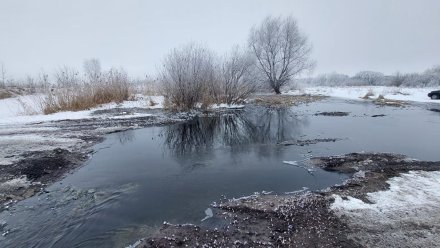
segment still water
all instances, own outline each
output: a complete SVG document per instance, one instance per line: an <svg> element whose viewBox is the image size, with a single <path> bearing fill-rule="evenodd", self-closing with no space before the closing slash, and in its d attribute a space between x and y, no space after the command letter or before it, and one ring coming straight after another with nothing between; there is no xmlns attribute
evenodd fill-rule
<svg viewBox="0 0 440 248"><path fill-rule="evenodd" d="M440 140L440 114L426 110L430 106L423 105L404 108L378 107L372 104L332 99L323 101L303 106L283 109L272 109L260 107L251 107L210 117L200 117L188 122L166 126L127 131L108 135L103 143L96 145L96 152L83 167L48 188L49 192L24 200L11 209L0 214L0 220L6 221L8 234L0 239L0 247L123 247L156 230L165 221L173 223L192 223L200 225L215 225L215 217L202 222L206 215L205 211L211 203L226 198L240 197L264 191L280 194L303 189L318 190L343 181L348 175L332 173L315 168L312 174L302 167L311 156L344 154L350 152L391 152L405 154L411 157L426 160L440 160L436 141ZM323 138L338 138L336 142L322 143L306 146L281 146L280 142L292 140L325 139ZM350 112L348 117L316 116L319 111L341 111ZM282 161L297 161L299 166L287 165ZM383 113L384 117L370 117Z"/></svg>

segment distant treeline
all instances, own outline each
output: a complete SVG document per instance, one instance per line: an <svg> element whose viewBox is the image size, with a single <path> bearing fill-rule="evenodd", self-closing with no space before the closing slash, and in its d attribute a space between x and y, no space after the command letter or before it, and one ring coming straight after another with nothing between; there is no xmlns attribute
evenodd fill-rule
<svg viewBox="0 0 440 248"><path fill-rule="evenodd" d="M398 72L392 75L384 75L383 73L372 71L362 71L351 77L347 75L336 73L324 74L311 78L299 79L298 82L303 85L328 86L384 86L407 87L433 87L440 86L440 66L436 66L421 73L400 73Z"/></svg>

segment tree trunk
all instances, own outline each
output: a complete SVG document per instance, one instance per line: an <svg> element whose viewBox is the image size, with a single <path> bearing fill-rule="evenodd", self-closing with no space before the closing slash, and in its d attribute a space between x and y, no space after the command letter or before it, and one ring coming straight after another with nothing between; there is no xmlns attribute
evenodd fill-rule
<svg viewBox="0 0 440 248"><path fill-rule="evenodd" d="M274 90L277 95L281 94L280 89L279 87L275 87Z"/></svg>

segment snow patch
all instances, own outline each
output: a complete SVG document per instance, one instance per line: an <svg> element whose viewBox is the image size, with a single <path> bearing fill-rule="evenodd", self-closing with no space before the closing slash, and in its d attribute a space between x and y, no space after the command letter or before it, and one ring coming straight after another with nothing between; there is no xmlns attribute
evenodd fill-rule
<svg viewBox="0 0 440 248"><path fill-rule="evenodd" d="M440 206L440 172L413 171L400 175L402 176L392 178L387 181L390 186L389 190L370 193L367 194L367 197L373 204L364 203L363 201L352 197L348 197L348 200L343 200L339 195L334 195L336 201L331 205L331 209L338 211L347 212L365 209L369 209L377 212L384 213L390 211L403 210L413 208L433 206Z"/></svg>
<svg viewBox="0 0 440 248"><path fill-rule="evenodd" d="M296 195L297 194L301 194L309 190L309 188L307 187L303 187L302 189L294 191L289 192L285 192L286 195L290 195L292 194Z"/></svg>
<svg viewBox="0 0 440 248"><path fill-rule="evenodd" d="M413 171L390 179L387 182L390 186L389 190L376 192L367 194L367 198L372 204L366 203L359 199L351 197L347 197L344 201L339 195L333 195L335 201L330 207L336 215L344 218L353 232L348 235L365 247L403 247L398 244L408 244L404 247L437 247L440 241L440 172ZM396 245L396 240L401 241Z"/></svg>
<svg viewBox="0 0 440 248"><path fill-rule="evenodd" d="M25 175L24 177L16 178L9 180L0 184L0 189L1 191L5 191L23 188L26 188L30 186L30 182Z"/></svg>
<svg viewBox="0 0 440 248"><path fill-rule="evenodd" d="M298 162L296 161L283 161L283 163L291 165L298 166Z"/></svg>
<svg viewBox="0 0 440 248"><path fill-rule="evenodd" d="M207 208L205 211L205 215L207 215L201 220L202 222L208 219L213 217L213 212L211 208Z"/></svg>
<svg viewBox="0 0 440 248"><path fill-rule="evenodd" d="M223 103L221 104L215 104L210 107L212 109L242 109L246 106L243 105L233 104L227 104Z"/></svg>
<svg viewBox="0 0 440 248"><path fill-rule="evenodd" d="M73 112L71 111L60 112L48 115L44 115L38 105L39 100L44 96L41 95L32 95L28 96L20 96L20 97L4 99L0 100L0 125L23 124L45 122L64 120L73 120L95 118L100 118L90 114L97 110L103 110L117 108L139 108L156 109L163 108L164 96L149 96L135 95L134 100L132 101L125 101L121 103L114 103L104 104L94 109ZM127 116L123 117L114 117L115 119L121 118L140 117L137 115ZM27 106L38 106L31 110L26 110ZM154 106L150 104L154 102Z"/></svg>
<svg viewBox="0 0 440 248"><path fill-rule="evenodd" d="M284 164L287 164L291 165L307 170L308 173L313 174L313 172L317 171L316 170L299 164L298 163L297 161L283 161Z"/></svg>
<svg viewBox="0 0 440 248"><path fill-rule="evenodd" d="M317 86L312 87L306 87L302 89L289 91L287 94L298 95L304 94L319 95L355 100L359 100L364 97L367 93L371 93L374 95L370 98L376 98L380 95L384 96L387 99L404 101L425 102L440 103L440 100L431 100L427 95L430 91L439 90L436 88L406 88L400 87L378 86L355 86L339 87Z"/></svg>

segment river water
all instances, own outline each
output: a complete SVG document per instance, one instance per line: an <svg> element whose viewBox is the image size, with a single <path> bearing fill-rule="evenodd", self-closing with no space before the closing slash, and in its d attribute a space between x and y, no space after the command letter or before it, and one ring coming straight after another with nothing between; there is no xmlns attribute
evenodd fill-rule
<svg viewBox="0 0 440 248"><path fill-rule="evenodd" d="M0 238L0 247L124 247L153 232L165 221L173 223L192 223L200 225L215 225L215 217L204 220L211 203L224 199L244 196L263 191L278 194L304 189L319 190L341 182L349 176L309 167L306 162L310 157L343 154L351 152L390 152L404 154L414 158L426 160L440 160L437 143L440 139L440 114L427 110L431 106L421 105L402 108L376 106L370 103L332 99L297 107L277 109L250 106L242 110L238 110L209 117L199 117L189 122L122 132L108 135L104 142L95 146L96 153L79 169L48 188L48 192L22 201L9 210L0 213L0 221L6 221L5 235ZM321 139L336 138L336 142L325 142L303 146L286 146L278 144L287 141ZM314 115L324 111L348 111L348 116L340 117ZM287 164L282 161L295 161L297 165Z"/></svg>

